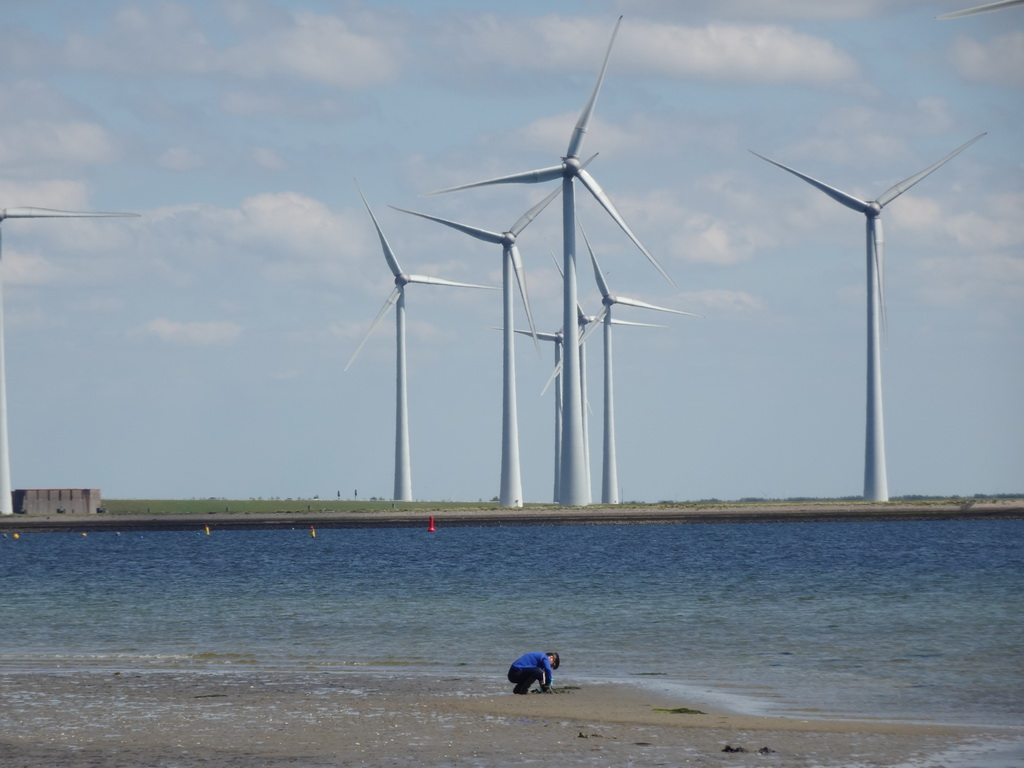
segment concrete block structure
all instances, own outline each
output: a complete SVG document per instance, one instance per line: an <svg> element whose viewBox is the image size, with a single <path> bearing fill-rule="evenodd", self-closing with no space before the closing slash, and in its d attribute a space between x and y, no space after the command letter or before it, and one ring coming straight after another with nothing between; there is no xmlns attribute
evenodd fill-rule
<svg viewBox="0 0 1024 768"><path fill-rule="evenodd" d="M13 506L15 514L41 515L56 514L94 514L101 511L102 504L100 489L23 489L13 491Z"/></svg>

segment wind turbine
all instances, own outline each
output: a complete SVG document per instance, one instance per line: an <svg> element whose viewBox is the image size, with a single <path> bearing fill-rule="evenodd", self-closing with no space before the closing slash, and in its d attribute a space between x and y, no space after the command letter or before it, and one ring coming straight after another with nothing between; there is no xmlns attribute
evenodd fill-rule
<svg viewBox="0 0 1024 768"><path fill-rule="evenodd" d="M555 412L553 482L553 502L558 503L560 495L561 451L562 393L560 385L556 383L555 394ZM561 331L551 333L520 330L516 329L516 333L532 336L539 341L553 342L555 366L556 370L560 370L563 335Z"/></svg>
<svg viewBox="0 0 1024 768"><path fill-rule="evenodd" d="M400 211L440 223L483 241L502 246L503 282L503 400L501 465L499 503L501 507L521 507L523 498L520 461L515 372L513 305L514 301L513 276L518 285L532 334L536 337L535 326L530 308L523 264L516 242L518 236L562 190L558 188L519 218L510 229L502 233L494 232L421 213L391 206Z"/></svg>
<svg viewBox="0 0 1024 768"><path fill-rule="evenodd" d="M1001 1L944 14L937 16L937 19L942 20L967 16L1000 10L1023 4L1024 0L999 0Z"/></svg>
<svg viewBox="0 0 1024 768"><path fill-rule="evenodd" d="M869 501L888 501L888 496L882 402L882 379L879 337L879 323L885 324L884 282L883 261L884 256L883 235L880 215L884 207L985 135L981 133L934 164L893 186L873 201L864 201L764 156L754 153L758 157L800 178L846 207L866 215L867 273L867 390L864 498Z"/></svg>
<svg viewBox="0 0 1024 768"><path fill-rule="evenodd" d="M4 340L2 294L2 272L0 272L0 515L13 515L13 503L9 453L5 363L4 358ZM0 209L0 222L6 219L33 218L76 218L121 217L138 216L133 213L75 212L29 207ZM0 265L2 265L2 255L0 255Z"/></svg>
<svg viewBox="0 0 1024 768"><path fill-rule="evenodd" d="M563 196L563 334L567 339L575 332L577 300L575 224L575 181L579 180L648 259L671 284L671 279L633 233L595 179L582 166L579 155L607 68L613 43L622 20L621 15L616 23L594 88L580 115L571 135L566 153L558 165L441 190L437 194L487 185L517 183L539 183L561 179ZM562 467L559 503L570 507L590 504L590 490L587 479L582 402L579 383L580 371L576 356L566 355L562 379L563 399Z"/></svg>
<svg viewBox="0 0 1024 768"><path fill-rule="evenodd" d="M694 317L701 317L693 313L662 307L620 295L612 294L588 239L581 226L581 232L589 252L595 276L602 298L603 307L581 338L580 343L600 324L603 328L604 360L604 411L602 502L608 504L620 504L620 489L618 481L614 409L612 324L654 327L660 327L645 323L628 322L613 318L612 309L615 304Z"/></svg>
<svg viewBox="0 0 1024 768"><path fill-rule="evenodd" d="M402 271L395 255L362 192L357 183L357 189L373 222L379 238L385 259L394 277L395 286L347 364L345 370L351 366L372 332L392 307L396 307L396 424L394 500L412 501L411 466L408 414L406 348L405 290L406 284L417 283L487 289L492 287L466 283L456 282L428 276L407 274Z"/></svg>

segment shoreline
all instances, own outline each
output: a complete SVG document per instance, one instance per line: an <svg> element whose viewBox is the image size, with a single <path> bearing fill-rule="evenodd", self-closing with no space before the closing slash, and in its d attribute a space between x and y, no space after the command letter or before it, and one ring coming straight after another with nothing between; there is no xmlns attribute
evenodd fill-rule
<svg viewBox="0 0 1024 768"><path fill-rule="evenodd" d="M342 528L424 527L433 516L439 529L445 526L601 525L745 523L848 522L1024 519L1024 499L983 500L931 502L773 502L701 503L572 507L478 508L395 509L348 511L311 510L307 511L189 513L185 514L133 513L18 515L0 517L0 533L141 530L191 530L206 525L219 529L263 529L303 527Z"/></svg>
<svg viewBox="0 0 1024 768"><path fill-rule="evenodd" d="M0 760L11 768L43 765L80 768L174 764L185 768L210 764L254 767L351 765L444 766L464 763L500 767L532 762L549 765L694 765L748 764L751 757L792 768L861 765L932 765L935 756L998 749L1024 749L1021 728L856 720L838 720L737 714L638 685L614 682L575 684L566 674L561 695L513 696L499 674L488 678L447 677L434 673L349 673L185 670L161 671L126 669L122 671L0 671ZM670 711L681 707L704 710L699 714Z"/></svg>

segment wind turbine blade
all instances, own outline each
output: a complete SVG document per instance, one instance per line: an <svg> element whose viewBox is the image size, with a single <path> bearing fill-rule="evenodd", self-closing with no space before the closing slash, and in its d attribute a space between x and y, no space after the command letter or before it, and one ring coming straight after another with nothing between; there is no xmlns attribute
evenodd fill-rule
<svg viewBox="0 0 1024 768"><path fill-rule="evenodd" d="M545 341L555 343L561 343L561 334L558 332L538 332L536 334L536 338L541 341ZM530 331L522 329L515 329L514 333L530 336L534 335Z"/></svg>
<svg viewBox="0 0 1024 768"><path fill-rule="evenodd" d="M599 94L608 65L613 44L622 20L622 15L617 20L611 36L601 69L592 92L579 117L570 139L566 155L568 157L578 157Z"/></svg>
<svg viewBox="0 0 1024 768"><path fill-rule="evenodd" d="M578 338L578 346L582 346L584 342L596 329L600 327L602 322L609 311L609 306L603 306L601 311L589 322Z"/></svg>
<svg viewBox="0 0 1024 768"><path fill-rule="evenodd" d="M547 168L529 171L439 190L434 192L426 193L426 196L438 195L482 186L519 183L540 183L561 178L564 174L564 167L560 165Z"/></svg>
<svg viewBox="0 0 1024 768"><path fill-rule="evenodd" d="M558 333L542 332L536 332L536 338L543 341L547 341L556 343L560 343L561 339L561 335ZM514 332L520 334L528 336L533 336L534 334L530 331L522 329L514 329Z"/></svg>
<svg viewBox="0 0 1024 768"><path fill-rule="evenodd" d="M583 227L581 223L578 223L590 256L595 276L602 298L610 296L610 291L606 281L602 273L591 245Z"/></svg>
<svg viewBox="0 0 1024 768"><path fill-rule="evenodd" d="M920 172L899 183L888 190L877 199L879 206L883 207L896 198L970 146L986 135L986 133L982 133L967 142L937 162Z"/></svg>
<svg viewBox="0 0 1024 768"><path fill-rule="evenodd" d="M357 181L356 186L362 200L372 220L377 232L386 261L394 276L399 277L402 273L400 266L395 255L384 234Z"/></svg>
<svg viewBox="0 0 1024 768"><path fill-rule="evenodd" d="M452 281L436 277L421 275L407 275L406 279L411 283L452 286L493 290L497 290L497 286L490 286L468 283Z"/></svg>
<svg viewBox="0 0 1024 768"><path fill-rule="evenodd" d="M553 251L551 249L549 244L548 246L549 254L555 267L559 274L562 279L564 279L564 276L561 265L557 259Z"/></svg>
<svg viewBox="0 0 1024 768"><path fill-rule="evenodd" d="M705 316L693 313L659 306L648 303L638 300L620 296L611 296L615 303L627 306L665 312L694 317L703 317Z"/></svg>
<svg viewBox="0 0 1024 768"><path fill-rule="evenodd" d="M0 210L0 220L11 218L55 218L72 217L77 218L110 217L139 217L137 213L113 212L77 212L31 207L18 207Z"/></svg>
<svg viewBox="0 0 1024 768"><path fill-rule="evenodd" d="M617 326L619 325L640 327L667 328L663 325L632 321L628 321L615 318L611 321L612 324Z"/></svg>
<svg viewBox="0 0 1024 768"><path fill-rule="evenodd" d="M402 212L440 223L444 225L462 232L480 240L494 244L500 244L503 240L503 235L479 228L474 227L438 217L405 209L393 205L389 207Z"/></svg>
<svg viewBox="0 0 1024 768"><path fill-rule="evenodd" d="M509 249L509 255L524 307L536 349L539 351L539 345L537 339L537 333L530 306L525 276L525 272L520 253L514 242Z"/></svg>
<svg viewBox="0 0 1024 768"><path fill-rule="evenodd" d="M883 337L887 339L887 311L884 286L884 238L881 217L873 217L872 228L875 266L878 284L878 298L880 311L881 325Z"/></svg>
<svg viewBox="0 0 1024 768"><path fill-rule="evenodd" d="M396 286L392 291L379 312L370 325L369 328L343 370L347 371L358 355L373 331L388 312L396 303L401 293L402 289Z"/></svg>
<svg viewBox="0 0 1024 768"><path fill-rule="evenodd" d="M543 200L528 211L510 228L509 232L514 236L518 236L525 228L530 223L562 192L562 185L558 185L555 190L548 195Z"/></svg>
<svg viewBox="0 0 1024 768"><path fill-rule="evenodd" d="M552 383L558 378L562 370L562 361L559 360L553 372L542 389L541 394L543 396Z"/></svg>
<svg viewBox="0 0 1024 768"><path fill-rule="evenodd" d="M587 172L581 168L577 173L577 177L612 217L620 227L670 284L675 288L675 283L651 254L640 242L630 229L595 179Z"/></svg>
<svg viewBox="0 0 1024 768"><path fill-rule="evenodd" d="M938 16L935 18L942 20L962 17L989 12L996 11L1018 5L1024 4L1024 0L1001 0L1001 1L944 14Z"/></svg>
<svg viewBox="0 0 1024 768"><path fill-rule="evenodd" d="M870 205L866 202L817 180L796 170L750 150L752 154L802 179L846 207L864 214L870 209Z"/></svg>

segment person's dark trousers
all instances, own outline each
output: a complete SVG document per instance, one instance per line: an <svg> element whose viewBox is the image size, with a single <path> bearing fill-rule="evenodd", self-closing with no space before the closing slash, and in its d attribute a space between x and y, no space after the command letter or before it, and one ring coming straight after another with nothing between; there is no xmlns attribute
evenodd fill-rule
<svg viewBox="0 0 1024 768"><path fill-rule="evenodd" d="M544 680L544 670L538 667L530 668L518 668L514 666L509 668L508 677L509 682L515 684L514 694L527 694L532 684L536 682Z"/></svg>

